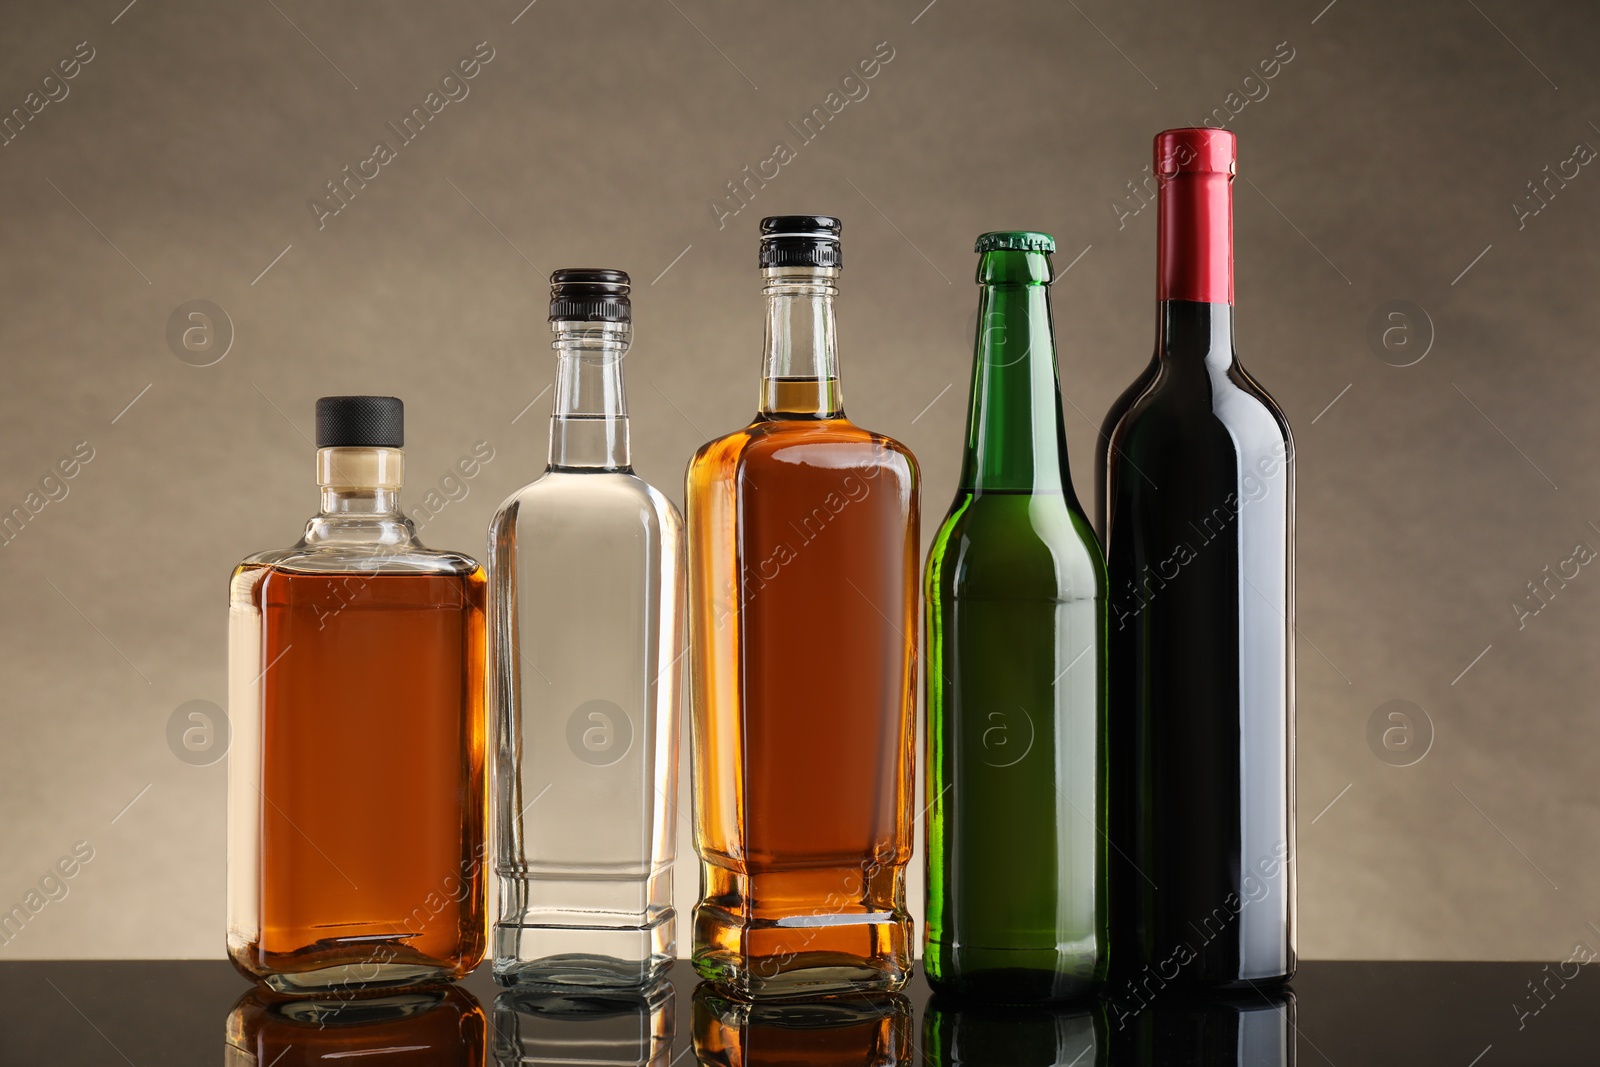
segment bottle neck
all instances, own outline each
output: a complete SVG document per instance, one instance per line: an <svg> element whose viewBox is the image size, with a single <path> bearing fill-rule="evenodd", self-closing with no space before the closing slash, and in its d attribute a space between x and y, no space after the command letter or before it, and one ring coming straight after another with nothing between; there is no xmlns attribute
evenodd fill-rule
<svg viewBox="0 0 1600 1067"><path fill-rule="evenodd" d="M549 468L561 470L624 471L632 469L622 363L631 342L631 326L626 323L598 321L560 321L552 324L558 361L549 450Z"/></svg>
<svg viewBox="0 0 1600 1067"><path fill-rule="evenodd" d="M304 540L309 544L338 542L393 545L410 544L415 540L413 525L400 509L399 490L403 484L404 452L398 448L331 447L317 450L317 478L321 494L321 510L308 524Z"/></svg>
<svg viewBox="0 0 1600 1067"><path fill-rule="evenodd" d="M1041 252L1002 250L983 253L977 272L981 288L968 428L961 486L972 490L1053 493L1070 492L1048 286L1052 277L1049 258Z"/></svg>
<svg viewBox="0 0 1600 1067"><path fill-rule="evenodd" d="M767 308L765 339L765 361L759 406L762 418L842 418L843 410L837 363L834 304L838 268L772 267L763 270Z"/></svg>
<svg viewBox="0 0 1600 1067"><path fill-rule="evenodd" d="M398 490L383 488L363 488L323 486L321 490L321 516L339 519L379 518L394 517L400 515Z"/></svg>
<svg viewBox="0 0 1600 1067"><path fill-rule="evenodd" d="M1179 170L1161 175L1158 198L1158 300L1232 305L1234 298L1231 174L1212 171L1195 172ZM1178 160L1166 165L1175 167L1183 161Z"/></svg>
<svg viewBox="0 0 1600 1067"><path fill-rule="evenodd" d="M1214 371L1226 371L1235 361L1234 336L1234 307L1229 303L1210 303L1182 300L1165 300L1159 304L1156 349L1157 358L1163 363L1176 368L1203 364Z"/></svg>

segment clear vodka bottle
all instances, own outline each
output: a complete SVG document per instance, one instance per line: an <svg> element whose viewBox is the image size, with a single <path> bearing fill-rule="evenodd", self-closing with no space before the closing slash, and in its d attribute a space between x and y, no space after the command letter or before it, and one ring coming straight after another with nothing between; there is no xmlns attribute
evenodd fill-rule
<svg viewBox="0 0 1600 1067"><path fill-rule="evenodd" d="M553 273L551 319L559 361L547 470L501 505L490 528L492 697L497 729L494 792L499 910L493 938L493 967L500 984L523 986L642 987L662 976L675 955L672 883L683 604L682 519L671 501L632 472L621 366L632 336L628 276L620 271L577 269Z"/></svg>

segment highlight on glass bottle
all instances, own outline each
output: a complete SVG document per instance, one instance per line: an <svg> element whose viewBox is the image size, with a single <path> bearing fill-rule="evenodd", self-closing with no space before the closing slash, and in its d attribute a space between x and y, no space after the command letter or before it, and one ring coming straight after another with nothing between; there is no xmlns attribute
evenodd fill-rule
<svg viewBox="0 0 1600 1067"><path fill-rule="evenodd" d="M840 268L839 221L829 216L799 215L763 219L760 259L767 305L766 353L757 414L748 426L703 445L687 472L696 834L703 896L695 911L694 962L701 974L746 997L899 989L910 974L912 955L904 876L911 851L918 534L918 471L911 453L896 441L853 425L843 414L835 336L834 300Z"/></svg>
<svg viewBox="0 0 1600 1067"><path fill-rule="evenodd" d="M977 242L980 295L967 442L956 499L933 540L926 566L927 862L924 966L931 986L941 993L1018 1003L1085 996L1103 981L1107 958L1105 809L1106 577L1099 545L1070 481L1049 298L1054 240L1045 233L1009 231L983 234Z"/></svg>
<svg viewBox="0 0 1600 1067"><path fill-rule="evenodd" d="M1109 742L1113 772L1110 811L1114 996L1155 972L1178 984L1216 987L1285 979L1295 970L1294 669L1294 456L1289 427L1279 407L1238 361L1234 350L1232 220L1236 135L1219 129L1177 129L1158 134L1153 145L1158 189L1158 308L1155 355L1107 414L1100 444L1100 510L1110 583L1109 641L1113 679Z"/></svg>
<svg viewBox="0 0 1600 1067"><path fill-rule="evenodd" d="M542 476L505 500L490 524L493 705L497 729L495 805L499 915L494 927L493 970L502 985L640 987L660 978L675 956L672 892L683 604L682 521L672 502L632 472L622 363L631 342L630 280L621 270L569 269L553 273L550 314L557 364L548 464Z"/></svg>
<svg viewBox="0 0 1600 1067"><path fill-rule="evenodd" d="M403 479L403 406L393 397L345 396L318 400L316 472L323 503L296 545L247 557L234 571L230 589L229 954L238 970L280 992L307 993L345 986L390 985L461 977L481 961L485 941L483 864L486 856L483 685L485 575L472 558L423 547L398 502Z"/></svg>

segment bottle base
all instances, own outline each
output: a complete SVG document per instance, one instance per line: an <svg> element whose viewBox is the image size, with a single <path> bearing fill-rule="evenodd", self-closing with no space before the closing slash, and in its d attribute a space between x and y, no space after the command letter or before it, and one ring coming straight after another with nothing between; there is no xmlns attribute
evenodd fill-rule
<svg viewBox="0 0 1600 1067"><path fill-rule="evenodd" d="M697 973L732 996L753 1000L782 1000L841 995L898 992L906 985L910 974L890 968L874 966L867 962L829 957L817 959L796 958L784 963L781 969L768 974L761 973L764 966L772 966L771 961L753 960L746 965L705 954L695 957L694 964Z"/></svg>
<svg viewBox="0 0 1600 1067"><path fill-rule="evenodd" d="M808 915L806 925L784 926L774 922L742 924L704 905L697 909L694 967L701 976L736 997L755 1000L796 998L856 993L890 993L899 991L908 983L912 969L907 951L909 920L901 917L863 922L860 915Z"/></svg>
<svg viewBox="0 0 1600 1067"><path fill-rule="evenodd" d="M398 989L443 981L453 981L462 976L457 968L393 963L354 963L298 972L279 972L251 977L273 992L293 996L326 996L344 991L361 992Z"/></svg>
<svg viewBox="0 0 1600 1067"><path fill-rule="evenodd" d="M1232 970L1219 973L1194 967L1173 967L1171 960L1159 962L1129 961L1113 968L1107 983L1106 996L1112 999L1137 992L1148 993L1169 988L1181 995L1212 993L1225 994L1261 989L1272 989L1286 984L1293 979L1296 968L1292 961L1286 970L1281 967L1267 967L1244 972Z"/></svg>
<svg viewBox="0 0 1600 1067"><path fill-rule="evenodd" d="M263 952L258 941L249 941L229 935L229 960L241 975L275 993L288 996L340 996L343 992L360 993L455 981L470 973L483 958L482 937L468 939L449 954L431 955L388 939L376 943L328 940L290 952Z"/></svg>
<svg viewBox="0 0 1600 1067"><path fill-rule="evenodd" d="M1198 982L1178 985L1179 990L1198 991L1212 991L1224 994L1244 993L1259 989L1272 990L1287 984L1294 978L1294 970L1286 971L1268 972L1257 975L1250 975L1208 982Z"/></svg>
<svg viewBox="0 0 1600 1067"><path fill-rule="evenodd" d="M776 999L840 994L897 992L907 984L912 970L911 919L904 907L904 865L878 862L751 872L701 860L703 897L694 911L694 965L698 973L739 998Z"/></svg>
<svg viewBox="0 0 1600 1067"><path fill-rule="evenodd" d="M647 987L666 975L676 953L673 935L674 913L670 910L650 925L641 927L570 927L497 923L494 932L493 974L498 985L521 988L554 990L576 988L629 990Z"/></svg>
<svg viewBox="0 0 1600 1067"><path fill-rule="evenodd" d="M1106 982L1106 960L1104 954L1070 954L1051 949L982 947L963 944L959 949L931 939L926 942L923 963L925 976L934 994L954 999L980 1001L1000 1005L1032 1005L1074 1001L1092 997Z"/></svg>

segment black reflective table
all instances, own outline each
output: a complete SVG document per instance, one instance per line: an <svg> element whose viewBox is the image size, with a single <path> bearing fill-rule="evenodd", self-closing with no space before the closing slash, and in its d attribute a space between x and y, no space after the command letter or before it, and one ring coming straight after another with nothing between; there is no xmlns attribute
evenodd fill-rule
<svg viewBox="0 0 1600 1067"><path fill-rule="evenodd" d="M1187 1002L1164 995L1109 1007L1010 1012L939 1003L918 979L903 996L856 1002L793 1003L752 1008L723 1000L680 962L666 985L645 996L617 1000L529 996L497 989L484 968L454 990L428 990L329 1003L261 999L224 961L114 961L0 963L0 1064L103 1064L286 1067L311 1062L366 1067L468 1064L662 1064L725 1063L744 1064L1053 1064L1080 1067L1102 1064L1354 1065L1415 1064L1489 1067L1591 1063L1600 1033L1600 967L1530 963L1314 962L1304 963L1290 993Z"/></svg>

